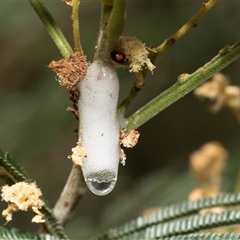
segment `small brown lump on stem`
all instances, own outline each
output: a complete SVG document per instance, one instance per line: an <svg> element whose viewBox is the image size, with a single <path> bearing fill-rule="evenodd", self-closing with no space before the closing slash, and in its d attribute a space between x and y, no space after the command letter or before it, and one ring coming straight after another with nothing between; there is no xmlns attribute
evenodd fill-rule
<svg viewBox="0 0 240 240"><path fill-rule="evenodd" d="M89 65L89 62L87 62L86 56L81 54L80 52L75 52L68 58L62 59L58 61L51 61L48 67L57 73L58 81L61 86L65 86L69 89L73 89L81 79L83 79L86 73L87 69Z"/></svg>

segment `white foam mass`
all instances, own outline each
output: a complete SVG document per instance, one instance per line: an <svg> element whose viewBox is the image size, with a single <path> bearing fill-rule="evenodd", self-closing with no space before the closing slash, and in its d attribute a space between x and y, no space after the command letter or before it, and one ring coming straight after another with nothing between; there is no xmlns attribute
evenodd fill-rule
<svg viewBox="0 0 240 240"><path fill-rule="evenodd" d="M119 134L120 128L117 116L117 106L119 91L119 80L115 69L109 67L98 61L95 61L88 67L86 75L83 80L80 81L79 86L80 95L78 104L79 110L80 127L79 128L79 141L81 141L83 149L87 156L83 161L82 171L86 182L90 190L97 195L105 195L112 191L116 183L119 163Z"/></svg>

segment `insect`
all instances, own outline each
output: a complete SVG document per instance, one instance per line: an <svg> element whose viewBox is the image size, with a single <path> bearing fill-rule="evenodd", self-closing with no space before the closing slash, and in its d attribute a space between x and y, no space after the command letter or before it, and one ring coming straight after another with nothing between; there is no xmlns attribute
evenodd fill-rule
<svg viewBox="0 0 240 240"><path fill-rule="evenodd" d="M114 49L111 53L111 59L115 62L123 65L127 65L129 61L128 60L124 54L115 50Z"/></svg>

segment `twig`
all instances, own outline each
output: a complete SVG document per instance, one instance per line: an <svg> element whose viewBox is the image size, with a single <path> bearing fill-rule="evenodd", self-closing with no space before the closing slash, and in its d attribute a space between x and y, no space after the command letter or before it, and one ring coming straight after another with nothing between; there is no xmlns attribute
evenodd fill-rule
<svg viewBox="0 0 240 240"><path fill-rule="evenodd" d="M113 48L122 32L124 26L125 20L125 9L126 1L124 0L115 0L114 3L112 11L110 15L109 20L107 27L106 32L107 39L109 43L110 50L113 50Z"/></svg>
<svg viewBox="0 0 240 240"><path fill-rule="evenodd" d="M97 44L97 48L96 53L94 57L94 59L98 59L106 61L110 59L110 52L113 50L116 43L118 39L122 32L124 26L125 20L125 4L126 6L125 0L118 0L110 1L104 0L102 5L101 22Z"/></svg>
<svg viewBox="0 0 240 240"><path fill-rule="evenodd" d="M94 58L96 59L97 58L101 55L102 47L101 47L103 44L105 40L106 36L104 33L107 23L108 23L110 14L112 10L113 5L108 5L103 3L102 5L101 16L101 21L98 36L96 51Z"/></svg>
<svg viewBox="0 0 240 240"><path fill-rule="evenodd" d="M216 73L218 72L235 60L240 57L240 40L231 46L226 46L220 50L218 55L209 62L191 74L183 74L179 76L178 82L158 96L149 102L129 117L127 122L126 129L128 132L132 129L136 129L145 123L160 112L173 103L197 87Z"/></svg>
<svg viewBox="0 0 240 240"><path fill-rule="evenodd" d="M72 23L73 29L73 33L75 48L75 50L83 54L83 50L81 44L80 36L79 19L79 8L81 0L73 0L72 12L72 16L73 24Z"/></svg>
<svg viewBox="0 0 240 240"><path fill-rule="evenodd" d="M114 5L112 7L112 1L104 1L102 9L102 16L101 23L98 40L97 49L95 57L99 59L104 59L103 56L110 55L110 44L113 45L118 38L121 33L123 26L123 20L121 16L124 15L125 5L125 0L123 1L114 1ZM57 217L64 226L73 214L77 204L84 193L85 193L86 189L85 183L80 168L73 166L73 167L66 184L54 208L54 212ZM75 44L77 50L77 45L80 40L77 32L79 28L78 28L76 22L74 26L73 24L75 35L76 33ZM75 20L76 12L74 12L73 20ZM73 8L73 11L77 11L77 7ZM105 31L106 23L107 25L107 30ZM108 26L110 26L110 30L108 30ZM73 1L77 3L77 0ZM117 28L114 31L114 27Z"/></svg>
<svg viewBox="0 0 240 240"><path fill-rule="evenodd" d="M81 197L85 192L86 191L86 187L80 167L73 165L71 172L64 188L59 199L58 200L53 210L55 215L58 219L61 224L64 225L70 220L74 213L77 205Z"/></svg>
<svg viewBox="0 0 240 240"><path fill-rule="evenodd" d="M161 45L154 49L156 52L155 58L156 57L160 55L167 50L172 46L187 33L193 28L197 26L197 24L201 18L205 16L208 12L218 1L219 0L209 0L208 3L204 3L199 11L185 24L176 32L162 43Z"/></svg>
<svg viewBox="0 0 240 240"><path fill-rule="evenodd" d="M49 34L58 48L62 55L62 56L66 58L70 56L73 52L72 48L71 47L66 39L63 34L61 30L56 24L56 23L50 13L41 0L29 0L30 3L41 20L45 26Z"/></svg>
<svg viewBox="0 0 240 240"><path fill-rule="evenodd" d="M73 214L75 208L81 197L85 192L86 189L81 170L77 167L73 166L67 182L60 197L57 202L54 208L54 212L60 223L65 224ZM70 56L73 52L71 47L65 38L62 32L55 22L53 18L41 0L28 0L34 9L45 26L47 30L50 35L63 56L66 58ZM77 51L83 53L80 41L78 13L80 0L73 0L73 8L72 12L73 16L73 31L75 46Z"/></svg>
<svg viewBox="0 0 240 240"><path fill-rule="evenodd" d="M208 3L204 3L199 11L186 23L176 32L162 43L161 45L156 48L150 49L150 59L154 62L158 56L165 52L166 51L172 46L186 34L194 27L196 27L197 24L200 19L219 1L217 0L209 0L209 2ZM140 88L136 85L137 81L134 84L129 91L129 92L126 97L121 103L119 107L119 111L123 114L136 96L140 91L142 87L144 84L145 78L148 72L144 69L141 73L136 74L137 79L141 79L137 83L141 82L141 86Z"/></svg>
<svg viewBox="0 0 240 240"><path fill-rule="evenodd" d="M135 76L136 76L136 80L134 84L133 85L125 98L120 104L118 108L118 112L124 115L124 114L126 110L129 106L135 97L142 88L144 84L144 75L143 77L142 73L136 73Z"/></svg>

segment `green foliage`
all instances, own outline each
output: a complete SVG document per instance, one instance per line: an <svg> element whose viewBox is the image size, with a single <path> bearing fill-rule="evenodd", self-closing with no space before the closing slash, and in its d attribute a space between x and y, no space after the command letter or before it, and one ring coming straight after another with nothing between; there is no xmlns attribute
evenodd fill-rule
<svg viewBox="0 0 240 240"><path fill-rule="evenodd" d="M35 11L38 15L41 20L45 26L49 34L55 43L61 53L64 57L69 57L69 55L73 53L71 47L67 41L61 30L55 22L55 21L48 10L45 6L43 2L40 0L31 0L29 1Z"/></svg>
<svg viewBox="0 0 240 240"><path fill-rule="evenodd" d="M115 229L110 230L107 234L97 239L155 239L168 237L172 236L176 236L189 233L193 233L198 231L231 225L239 223L240 217L240 212L233 210L235 211L226 211L222 213L210 214L194 216L187 219L181 219L176 221L172 221L165 223L154 225L151 223L148 227L141 229L141 226L145 224L144 218L139 218L137 222L138 226L135 229L134 222L126 224L122 227ZM149 221L148 217L145 218Z"/></svg>
<svg viewBox="0 0 240 240"><path fill-rule="evenodd" d="M119 227L113 228L95 238L100 239L154 239L177 240L193 239L213 240L221 238L224 239L240 239L240 234L230 233L224 233L220 234L212 233L196 233L218 227L225 227L238 224L240 220L240 214L237 208L240 204L240 193L233 194L223 194L214 198L210 198L194 201L187 201L167 207L162 207L156 211L149 215L141 216ZM124 220L123 216L130 212L138 212L141 207L141 201L149 202L149 204L166 205L170 202L178 201L183 198L185 198L194 185L193 181L186 173L177 175L172 171L160 171L155 175L149 176L142 182L135 187L130 201L128 194L123 195L118 199L109 205L104 217L107 221L101 225L109 226L109 223L116 218ZM224 47L215 58L191 74L184 74L179 77L177 83L137 111L128 118L127 130L139 127L165 108L185 95L214 74L238 58L240 54L240 42L231 46ZM102 9L102 19L100 28L97 48L95 58L104 59L110 56L109 52L115 44L122 31L125 20L125 1L111 1L110 6L108 1L103 1L105 4ZM44 200L45 204L41 210L46 220L45 226L47 230L51 235L42 235L32 234L28 232L21 232L16 229L8 229L0 226L0 239L48 239L52 240L60 238L64 240L68 238L62 226L57 220L47 202ZM29 0L34 9L42 21L50 35L59 49L63 57L68 57L73 51L70 45L48 10L41 0ZM32 182L27 173L8 153L4 154L0 149L0 176L6 183L10 185L21 181ZM152 61L169 48L192 28L196 25L198 20L202 18L211 8L207 9L206 4L202 6L201 11L177 32L155 49L156 53L152 50L150 57ZM132 86L128 96L123 102L124 112L140 90L137 85ZM225 207L221 213L214 213L200 214L201 209L208 209L213 207ZM136 75L137 81L141 79L143 86L146 70ZM212 8L217 1L210 0ZM112 214L112 209L117 209L117 214ZM75 28L76 34L78 34L78 27ZM126 203L121 206L120 202ZM78 192L77 186L75 191Z"/></svg>
<svg viewBox="0 0 240 240"><path fill-rule="evenodd" d="M38 234L32 234L28 232L23 232L19 230L14 228L10 229L5 228L1 226L0 227L0 239L9 240L20 240L18 239L25 240L33 239L38 240L58 240L61 239L56 237L46 234L48 235Z"/></svg>
<svg viewBox="0 0 240 240"><path fill-rule="evenodd" d="M0 150L0 163L2 172L1 173L1 178L4 178L4 182L5 181L8 183L15 183L21 181L31 182L32 181L29 177L27 173L24 168L21 167L17 162L13 160L12 156L8 153L5 153L5 155L1 149Z"/></svg>
<svg viewBox="0 0 240 240"><path fill-rule="evenodd" d="M231 207L240 205L240 193L237 194L223 194L213 198L208 198L195 201L188 201L168 207L161 208L153 213L136 219L117 228L113 228L98 238L99 239L151 239L181 235L188 233L192 233L203 230L237 224L240 219L240 212L236 210L221 210L224 212L218 213L199 214L199 210L216 207Z"/></svg>
<svg viewBox="0 0 240 240"><path fill-rule="evenodd" d="M165 238L163 239L166 240L217 240L224 239L233 240L240 239L240 234L234 233L230 233L216 234L208 234L200 233L198 234L192 234L180 236ZM161 239L162 238L158 239L161 240Z"/></svg>
<svg viewBox="0 0 240 240"><path fill-rule="evenodd" d="M28 176L27 172L7 153L5 155L0 149L0 163L1 167L3 170L1 175L3 175L3 180L4 180L8 183L9 183L11 179L13 185L13 183L15 183L24 181L27 182L32 182L32 181ZM67 237L63 228L54 215L47 202L43 196L44 204L41 210L44 215L44 217L46 221L44 225L48 230L48 231L54 235L62 238L67 239Z"/></svg>

